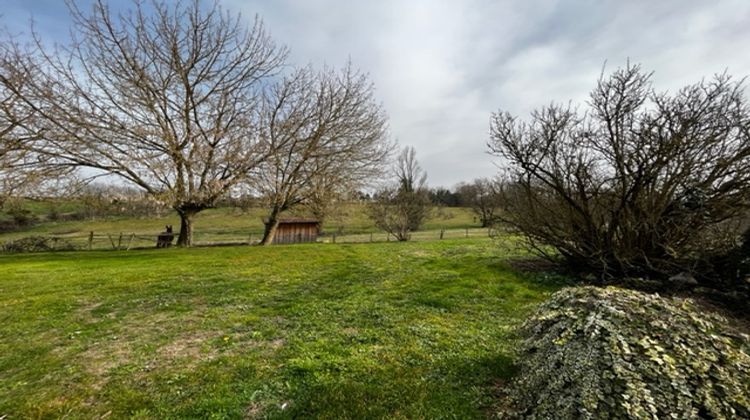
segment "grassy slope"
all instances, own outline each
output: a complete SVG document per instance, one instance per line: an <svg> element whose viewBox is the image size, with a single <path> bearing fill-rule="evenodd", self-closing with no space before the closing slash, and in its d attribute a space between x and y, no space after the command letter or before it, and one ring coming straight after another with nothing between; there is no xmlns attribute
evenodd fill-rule
<svg viewBox="0 0 750 420"><path fill-rule="evenodd" d="M149 235L147 240L137 246L152 246L155 242L155 235L163 230L165 225L172 224L177 231L181 222L175 212L165 216L146 219L124 217L93 220L50 222L40 223L27 230L0 234L0 243L5 241L32 235L44 235L51 234L74 238L74 243L81 245L85 243L86 237L90 231L100 234L110 234L116 237L119 233ZM265 209L255 208L246 212L232 208L207 209L197 215L195 221L195 237L197 241L241 241L248 240L250 233L257 240L263 232L263 219L266 215ZM338 231L345 234L379 232L367 216L363 205L348 204L333 218L326 224L325 231L330 232ZM471 210L466 208L434 208L422 229L427 230L475 228L479 226ZM29 202L26 206L42 219L46 216L44 203ZM103 247L109 247L108 239L103 239L98 242Z"/></svg>
<svg viewBox="0 0 750 420"><path fill-rule="evenodd" d="M109 413L113 417L235 417L307 418L313 414L326 418L462 418L483 417L493 403L496 385L512 373L514 340L511 331L533 307L561 285L543 276L522 275L509 268L496 245L488 240L466 239L451 241L349 245L308 244L291 246L92 252L0 256L0 417L59 417L88 418Z"/></svg>

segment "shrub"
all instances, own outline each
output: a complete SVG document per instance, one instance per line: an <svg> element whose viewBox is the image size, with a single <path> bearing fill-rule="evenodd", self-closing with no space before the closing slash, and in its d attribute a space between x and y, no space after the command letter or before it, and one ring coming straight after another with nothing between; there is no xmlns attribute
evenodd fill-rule
<svg viewBox="0 0 750 420"><path fill-rule="evenodd" d="M690 300L670 299L635 291L613 288L582 287L565 289L557 293L546 303L521 327L524 338L518 378L510 394L510 403L521 418L750 418L750 357L747 352L750 342L747 335L734 333L726 326L726 320L717 315L701 312Z"/></svg>
<svg viewBox="0 0 750 420"><path fill-rule="evenodd" d="M14 224L20 228L28 227L31 226L37 222L37 219L29 209L23 208L21 204L17 203L13 203L12 205L8 206L7 213L11 217Z"/></svg>
<svg viewBox="0 0 750 420"><path fill-rule="evenodd" d="M711 262L709 267L715 271L717 277L729 283L740 284L744 283L745 289L750 288L750 228L746 228L741 240L736 247L721 255L716 256ZM750 298L747 303L750 304ZM746 291L746 295L749 295Z"/></svg>
<svg viewBox="0 0 750 420"><path fill-rule="evenodd" d="M70 250L74 250L75 246L69 241L64 239L39 236L30 236L7 242L2 245L2 251L8 253L37 252L59 251Z"/></svg>
<svg viewBox="0 0 750 420"><path fill-rule="evenodd" d="M61 214L58 207L53 205L49 209L47 215L47 220L52 221L59 221L61 217Z"/></svg>
<svg viewBox="0 0 750 420"><path fill-rule="evenodd" d="M461 197L462 202L466 205L470 207L479 219L483 227L490 227L497 221L498 211L502 204L502 184L496 180L485 178L479 178L468 184L463 184L457 187L457 192Z"/></svg>
<svg viewBox="0 0 750 420"><path fill-rule="evenodd" d="M380 189L375 195L374 199L368 206L368 214L377 227L387 232L400 241L410 240L411 232L418 230L427 218L430 208L429 192L426 186L426 174L417 162L415 148L405 148L398 158L393 170L396 176L397 183Z"/></svg>
<svg viewBox="0 0 750 420"><path fill-rule="evenodd" d="M628 66L600 79L592 93L586 111L569 106L555 104L534 112L527 123L503 112L493 115L489 145L492 152L504 158L509 186L504 190L502 218L519 231L543 254L549 245L575 269L594 273L604 278L649 276L662 279L687 270L704 282L713 270L693 270L713 255L719 255L734 247L742 232L738 227L750 208L750 108L743 83L734 81L726 74L685 87L671 94L658 92L651 84L651 74L642 72L639 66Z"/></svg>
<svg viewBox="0 0 750 420"><path fill-rule="evenodd" d="M0 233L6 233L15 231L20 229L19 227L14 221L10 220L0 220Z"/></svg>
<svg viewBox="0 0 750 420"><path fill-rule="evenodd" d="M4 220L0 220L0 233L16 231L25 228L27 228L35 224L38 220L31 211L23 207L23 205L18 201L14 200L7 204L5 211L8 217Z"/></svg>

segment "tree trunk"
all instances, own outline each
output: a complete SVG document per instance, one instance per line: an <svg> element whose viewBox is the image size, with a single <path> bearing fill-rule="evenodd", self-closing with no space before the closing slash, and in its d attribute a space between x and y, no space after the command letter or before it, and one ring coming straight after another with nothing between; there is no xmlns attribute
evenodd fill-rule
<svg viewBox="0 0 750 420"><path fill-rule="evenodd" d="M398 241L402 242L406 242L410 239L410 235L411 229L401 227L396 234L394 234Z"/></svg>
<svg viewBox="0 0 750 420"><path fill-rule="evenodd" d="M280 212L277 208L273 208L266 222L263 239L261 240L260 245L268 245L272 243L274 239L279 223L279 218Z"/></svg>
<svg viewBox="0 0 750 420"><path fill-rule="evenodd" d="M177 211L181 219L180 229L177 244L177 246L182 247L191 247L193 243L193 218L198 211L192 210L178 209Z"/></svg>

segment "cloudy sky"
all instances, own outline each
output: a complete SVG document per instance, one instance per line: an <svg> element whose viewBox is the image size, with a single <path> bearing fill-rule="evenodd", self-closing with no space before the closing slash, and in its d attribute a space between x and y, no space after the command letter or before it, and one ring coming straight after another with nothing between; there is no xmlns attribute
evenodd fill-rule
<svg viewBox="0 0 750 420"><path fill-rule="evenodd" d="M221 0L225 7L242 13L249 22L258 13L276 40L291 47L294 64L314 63L340 66L350 58L354 64L369 73L390 118L392 135L403 145L413 145L432 185L451 186L460 181L493 174L496 170L486 148L489 115L499 108L523 116L536 107L554 101L583 103L606 62L605 71L624 64L627 59L655 72L654 80L658 89L669 90L725 70L738 77L750 76L750 0L673 0L645 1L565 0L527 1L453 0ZM41 31L58 38L66 33L67 17L62 0L2 0L3 24L17 29L26 24L32 13ZM109 1L118 8L129 1Z"/></svg>

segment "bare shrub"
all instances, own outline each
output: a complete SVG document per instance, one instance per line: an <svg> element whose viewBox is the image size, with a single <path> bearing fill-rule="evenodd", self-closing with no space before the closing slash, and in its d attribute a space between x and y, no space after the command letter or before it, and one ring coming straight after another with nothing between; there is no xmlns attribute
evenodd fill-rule
<svg viewBox="0 0 750 420"><path fill-rule="evenodd" d="M504 112L493 114L491 126L490 150L505 160L507 185L503 192L504 220L523 234L537 251L549 256L561 256L576 270L593 272L604 278L623 275L664 277L683 271L703 273L703 279L711 275L705 267L708 256L721 254L735 247L742 232L738 227L750 204L750 116L742 82L735 82L726 73L683 88L671 94L658 92L652 87L650 74L642 72L639 66L628 65L601 79L591 94L587 111L583 113L572 107L554 104L533 112L530 121L524 122Z"/></svg>
<svg viewBox="0 0 750 420"><path fill-rule="evenodd" d="M30 236L6 242L0 248L3 252L10 253L41 252L76 250L75 246L69 241L65 239L45 237L43 236Z"/></svg>
<svg viewBox="0 0 750 420"><path fill-rule="evenodd" d="M502 197L501 193L502 185L499 180L484 178L479 178L467 184L462 184L457 187L457 192L461 198L461 202L465 205L469 206L481 222L482 227L491 227L497 220L498 216L498 212L502 204Z"/></svg>
<svg viewBox="0 0 750 420"><path fill-rule="evenodd" d="M409 241L412 232L419 229L429 214L430 198L426 183L427 175L419 165L416 159L416 152L414 148L405 148L399 156L393 170L396 180L395 184L382 188L376 193L373 201L368 204L368 212L370 217L379 228L394 236L399 241Z"/></svg>

